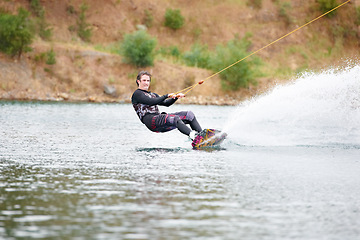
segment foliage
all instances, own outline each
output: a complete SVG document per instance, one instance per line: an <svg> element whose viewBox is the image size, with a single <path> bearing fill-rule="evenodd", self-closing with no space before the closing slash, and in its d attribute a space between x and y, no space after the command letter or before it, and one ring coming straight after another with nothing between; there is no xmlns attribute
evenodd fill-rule
<svg viewBox="0 0 360 240"><path fill-rule="evenodd" d="M171 56L178 57L180 57L181 53L178 47L176 46L170 46L169 48L169 52Z"/></svg>
<svg viewBox="0 0 360 240"><path fill-rule="evenodd" d="M11 56L17 55L20 59L22 53L31 50L30 45L34 37L34 35L31 22L28 17L31 14L22 8L20 8L17 15L4 14L0 14L0 40L1 38L0 45L0 51L1 51Z"/></svg>
<svg viewBox="0 0 360 240"><path fill-rule="evenodd" d="M152 27L154 18L151 12L147 9L144 12L144 16L143 23L147 28L151 28Z"/></svg>
<svg viewBox="0 0 360 240"><path fill-rule="evenodd" d="M209 68L210 55L210 51L209 51L207 46L206 45L202 45L198 43L197 43L192 46L190 51L184 53L183 57L183 61L184 59L186 65L191 66L193 66L203 68Z"/></svg>
<svg viewBox="0 0 360 240"><path fill-rule="evenodd" d="M73 5L68 5L66 8L66 10L67 14L72 15L72 14L76 14L76 11Z"/></svg>
<svg viewBox="0 0 360 240"><path fill-rule="evenodd" d="M42 63L44 62L48 65L52 65L56 64L56 55L52 48L51 50L50 50L46 52L42 52L34 56L34 61L38 63Z"/></svg>
<svg viewBox="0 0 360 240"><path fill-rule="evenodd" d="M38 63L41 62L43 62L46 56L45 55L47 54L44 53L40 53L34 56L34 61Z"/></svg>
<svg viewBox="0 0 360 240"><path fill-rule="evenodd" d="M53 50L52 48L50 51L46 52L46 58L47 56L46 63L46 64L51 65L52 65L56 64L56 55L54 51Z"/></svg>
<svg viewBox="0 0 360 240"><path fill-rule="evenodd" d="M359 27L360 23L360 6L356 8L356 20L355 21L356 25L358 25Z"/></svg>
<svg viewBox="0 0 360 240"><path fill-rule="evenodd" d="M211 52L206 45L196 44L193 45L190 51L184 53L183 58L186 65L209 69L215 72L222 70L247 56L248 54L247 50L251 46L250 35L248 34L242 40L236 37L225 45L218 45L215 51ZM241 88L247 88L251 84L256 85L257 83L255 79L261 75L258 70L258 68L261 63L260 58L253 56L251 60L244 60L236 64L220 73L220 77L222 80L222 88L225 90L231 90L235 91Z"/></svg>
<svg viewBox="0 0 360 240"><path fill-rule="evenodd" d="M319 5L319 10L324 13L329 11L338 6L337 0L317 0L317 2ZM326 15L328 17L332 17L336 15L336 12L337 10L334 11Z"/></svg>
<svg viewBox="0 0 360 240"><path fill-rule="evenodd" d="M231 67L220 73L220 76L222 80L222 86L224 90L230 90L235 91L241 88L247 88L251 84L256 85L257 83L255 79L261 75L257 69L257 68L261 63L260 58L252 56L252 60L244 60L236 64ZM251 42L249 39L250 35L246 35L243 39L239 39L236 37L225 45L219 45L216 47L216 51L214 55L212 55L209 66L213 71L217 72L246 57L248 54L247 50L251 46Z"/></svg>
<svg viewBox="0 0 360 240"><path fill-rule="evenodd" d="M39 0L30 0L30 8L33 13L38 17L39 17L44 14L44 10L42 6L41 5Z"/></svg>
<svg viewBox="0 0 360 240"><path fill-rule="evenodd" d="M181 14L180 10L178 9L170 9L168 8L165 13L165 20L164 24L165 26L175 30L180 29L184 24L184 18Z"/></svg>
<svg viewBox="0 0 360 240"><path fill-rule="evenodd" d="M157 44L157 40L149 35L144 30L140 30L130 34L126 34L122 43L120 53L125 57L125 61L138 67L152 66L154 59L154 50Z"/></svg>
<svg viewBox="0 0 360 240"><path fill-rule="evenodd" d="M248 0L247 2L247 6L256 8L257 9L261 9L262 7L262 0Z"/></svg>
<svg viewBox="0 0 360 240"><path fill-rule="evenodd" d="M88 9L88 5L84 3L82 3L80 7L80 12L79 17L77 21L77 31L78 35L82 40L86 42L90 42L92 34L92 29L88 23L86 21L86 12Z"/></svg>
<svg viewBox="0 0 360 240"><path fill-rule="evenodd" d="M52 36L52 28L48 27L50 26L43 20L41 18L38 23L39 29L39 35L42 39L46 40L50 40Z"/></svg>
<svg viewBox="0 0 360 240"><path fill-rule="evenodd" d="M195 40L199 39L199 38L202 33L202 29L198 27L195 27L192 31L193 36Z"/></svg>
<svg viewBox="0 0 360 240"><path fill-rule="evenodd" d="M50 28L48 23L46 22L45 17L45 11L43 7L41 5L39 1L40 0L31 0L30 4L30 8L31 10L37 18L36 20L37 26L37 31L40 37L45 40L49 40L51 38L52 34L52 28Z"/></svg>
<svg viewBox="0 0 360 240"><path fill-rule="evenodd" d="M280 3L279 4L279 16L283 18L284 19L286 24L289 25L293 22L293 20L289 14L288 15L288 10L292 8L291 3L292 2L282 2Z"/></svg>
<svg viewBox="0 0 360 240"><path fill-rule="evenodd" d="M181 56L181 53L178 47L176 46L170 46L168 47L161 47L158 52L160 54L166 56L172 56L178 58Z"/></svg>

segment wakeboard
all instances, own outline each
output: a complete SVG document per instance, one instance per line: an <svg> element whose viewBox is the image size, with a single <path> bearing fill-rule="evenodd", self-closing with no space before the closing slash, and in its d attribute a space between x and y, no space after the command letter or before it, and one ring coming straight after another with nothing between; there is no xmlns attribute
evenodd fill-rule
<svg viewBox="0 0 360 240"><path fill-rule="evenodd" d="M200 133L199 132L193 141L192 144L193 149L197 149L210 148L217 147L223 142L227 135L227 134L215 129L203 129Z"/></svg>

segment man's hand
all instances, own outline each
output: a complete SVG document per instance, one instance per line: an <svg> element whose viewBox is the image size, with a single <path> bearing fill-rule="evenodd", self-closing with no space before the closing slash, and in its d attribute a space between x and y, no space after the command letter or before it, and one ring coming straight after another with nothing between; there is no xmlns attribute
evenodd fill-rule
<svg viewBox="0 0 360 240"><path fill-rule="evenodd" d="M169 96L167 97L175 99L176 98L180 99L181 98L185 97L185 94L181 93L176 94L172 93L171 93L167 95Z"/></svg>
<svg viewBox="0 0 360 240"><path fill-rule="evenodd" d="M179 99L180 99L186 96L184 95L186 94L180 93L178 93L175 97Z"/></svg>

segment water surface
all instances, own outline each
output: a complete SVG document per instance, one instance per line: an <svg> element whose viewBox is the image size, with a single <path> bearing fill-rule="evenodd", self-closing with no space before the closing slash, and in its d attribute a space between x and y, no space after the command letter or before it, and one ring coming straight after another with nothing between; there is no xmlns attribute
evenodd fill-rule
<svg viewBox="0 0 360 240"><path fill-rule="evenodd" d="M343 82L349 89L346 103L339 112L336 87L323 88L325 93L308 84L295 84L289 88L294 94L283 96L281 90L237 107L178 105L162 109L167 111L192 110L203 127L227 129L229 136L220 149L209 151L192 150L190 141L178 131L163 134L150 132L139 121L130 104L88 104L21 102L0 102L0 238L7 239L245 239L360 239L360 180L359 101L352 92L357 81ZM302 99L313 106L322 105L316 108L302 108ZM308 98L301 97L303 92L309 92ZM316 75L315 79L321 82L322 76ZM303 109L295 114L291 109ZM337 75L338 81L343 80L342 75Z"/></svg>

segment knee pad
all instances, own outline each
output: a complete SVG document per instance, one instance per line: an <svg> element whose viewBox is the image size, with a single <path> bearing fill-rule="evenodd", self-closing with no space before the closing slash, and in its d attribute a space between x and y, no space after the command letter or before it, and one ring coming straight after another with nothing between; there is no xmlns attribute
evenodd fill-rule
<svg viewBox="0 0 360 240"><path fill-rule="evenodd" d="M192 121L195 117L194 113L191 111L187 111L186 118L187 120Z"/></svg>
<svg viewBox="0 0 360 240"><path fill-rule="evenodd" d="M178 125L178 121L182 121L179 116L175 115L177 116L174 116L173 121L172 123L175 124L176 127Z"/></svg>

